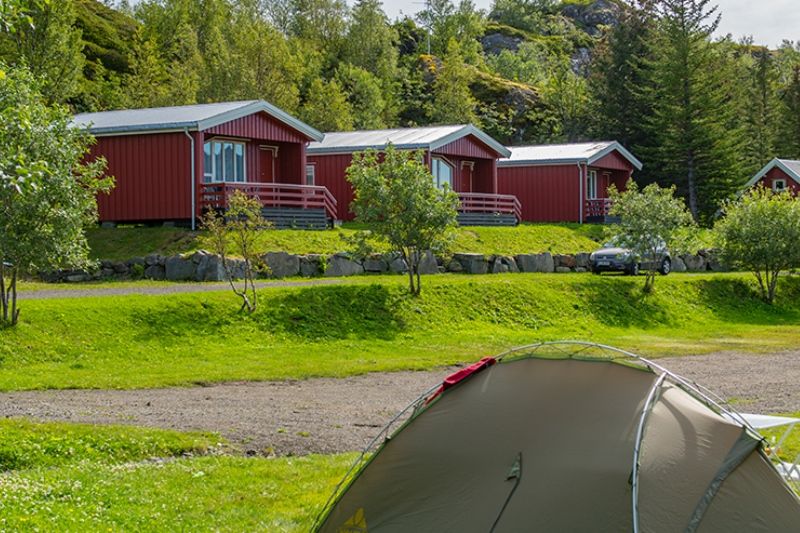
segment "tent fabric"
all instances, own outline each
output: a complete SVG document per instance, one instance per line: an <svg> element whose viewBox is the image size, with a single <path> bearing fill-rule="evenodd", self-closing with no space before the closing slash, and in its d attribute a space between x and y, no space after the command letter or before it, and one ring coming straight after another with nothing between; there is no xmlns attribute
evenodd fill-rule
<svg viewBox="0 0 800 533"><path fill-rule="evenodd" d="M632 531L632 462L639 421L649 393L658 379L657 373L609 361L523 357L505 360L462 378L458 386L445 390L385 442L332 505L317 531L338 532L359 512L370 532L445 531L473 532L560 531ZM671 382L663 384L649 414L639 459L639 525L642 532L687 531L699 506L704 506L693 525L699 532L760 531L800 531L800 504L761 451L758 439L744 434L742 426L727 420ZM736 523L757 524L756 529L741 529ZM736 513L737 523L728 513Z"/></svg>

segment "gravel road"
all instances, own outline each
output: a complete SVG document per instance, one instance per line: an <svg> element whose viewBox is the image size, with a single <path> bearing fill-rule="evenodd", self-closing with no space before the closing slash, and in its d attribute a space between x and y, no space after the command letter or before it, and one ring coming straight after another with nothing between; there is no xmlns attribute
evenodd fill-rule
<svg viewBox="0 0 800 533"><path fill-rule="evenodd" d="M221 282L183 283L178 282L169 285L151 286L134 286L93 288L89 287L83 288L28 290L19 291L18 300L33 300L113 296L136 295L152 295L211 292L229 290L230 286L227 282ZM255 282L256 288L290 287L320 285L342 283L340 279L320 279L304 281L283 281Z"/></svg>
<svg viewBox="0 0 800 533"><path fill-rule="evenodd" d="M443 368L427 372L375 373L343 379L324 378L299 381L229 383L204 387L136 390L126 391L80 390L18 392L0 394L0 416L23 416L36 419L96 423L116 423L184 430L205 430L219 432L244 452L283 455L289 454L330 453L361 449L401 409L453 370ZM701 383L722 396L733 400L739 411L769 413L800 411L800 349L776 354L760 355L725 352L699 356L660 359L659 363L673 371Z"/></svg>

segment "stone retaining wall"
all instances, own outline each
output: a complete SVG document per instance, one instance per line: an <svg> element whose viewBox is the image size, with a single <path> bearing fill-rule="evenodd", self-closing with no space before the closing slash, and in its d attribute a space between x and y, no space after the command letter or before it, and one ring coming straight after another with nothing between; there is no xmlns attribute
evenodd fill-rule
<svg viewBox="0 0 800 533"><path fill-rule="evenodd" d="M80 282L108 279L143 279L181 281L225 281L225 273L220 256L204 251L199 251L192 254L170 256L150 255L117 262L102 260L94 271L65 270L42 275L43 280L53 282ZM590 270L589 253L553 255L549 252L511 256L470 253L456 253L447 258L438 257L428 252L420 264L420 274L433 274L446 272L476 274L488 274L514 272L557 273L586 272ZM260 278L313 277L323 276L332 277L373 274L407 274L406 264L398 254L374 255L359 261L346 253L297 255L284 252L270 252L262 255L267 270L259 274ZM672 270L676 272L722 271L726 270L708 249L695 254L673 257ZM240 278L243 274L244 262L236 259L228 261L235 277Z"/></svg>

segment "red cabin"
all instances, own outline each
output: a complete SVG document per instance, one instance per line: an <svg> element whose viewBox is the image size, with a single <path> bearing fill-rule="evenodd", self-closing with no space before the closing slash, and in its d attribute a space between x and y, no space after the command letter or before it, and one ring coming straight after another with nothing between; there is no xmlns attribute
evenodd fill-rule
<svg viewBox="0 0 800 533"><path fill-rule="evenodd" d="M172 221L194 224L204 209L225 207L229 195L237 189L256 196L263 202L265 216L280 226L325 227L336 218L336 200L325 187L306 184L306 146L311 141L320 141L323 136L320 132L264 101L245 101L158 108L113 111L75 115L73 124L89 128L97 139L91 155L105 157L108 162L108 173L116 177L116 186L110 195L101 195L98 199L100 221L129 223Z"/></svg>
<svg viewBox="0 0 800 533"><path fill-rule="evenodd" d="M311 143L308 148L308 182L327 187L338 200L338 219L351 220L353 215L349 208L353 198L353 190L346 178L346 171L352 161L353 153L369 149L383 150L390 144L402 150L423 150L437 186L449 186L460 196L459 223L466 225L516 225L521 218L521 206L513 194L498 194L497 162L499 157L507 157L511 152L488 135L471 125L448 126L326 133L323 140Z"/></svg>
<svg viewBox="0 0 800 533"><path fill-rule="evenodd" d="M775 158L771 161L754 176L746 185L747 188L762 185L776 192L790 191L791 193L796 195L800 194L800 161Z"/></svg>
<svg viewBox="0 0 800 533"><path fill-rule="evenodd" d="M605 222L609 211L608 188L613 184L620 190L624 189L634 170L640 170L643 164L618 143L613 141L569 144L510 147L511 155L498 161L498 193L517 196L522 205L522 220L533 222Z"/></svg>

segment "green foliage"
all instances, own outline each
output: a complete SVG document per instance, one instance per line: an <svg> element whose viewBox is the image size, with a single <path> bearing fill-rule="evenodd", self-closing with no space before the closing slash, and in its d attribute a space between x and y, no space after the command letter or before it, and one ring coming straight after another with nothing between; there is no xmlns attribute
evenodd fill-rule
<svg viewBox="0 0 800 533"><path fill-rule="evenodd" d="M318 78L311 83L306 100L300 111L301 116L305 122L324 132L347 131L353 130L353 119L351 106L338 82L334 80L326 82Z"/></svg>
<svg viewBox="0 0 800 533"><path fill-rule="evenodd" d="M457 41L453 39L448 43L447 50L433 85L433 103L431 111L431 122L438 124L463 124L468 123L480 125L476 113L477 101L471 93L469 85L472 78L470 69L464 65L461 48Z"/></svg>
<svg viewBox="0 0 800 533"><path fill-rule="evenodd" d="M439 252L446 250L452 240L457 222L458 196L448 188L442 189L437 188L421 153L398 151L390 144L382 155L372 150L354 155L353 162L347 170L347 178L354 188L354 198L351 208L355 214L357 222L370 224L372 234L389 245L390 249L400 252L408 267L409 287L412 294L420 295L420 284L419 265L427 251Z"/></svg>
<svg viewBox="0 0 800 533"><path fill-rule="evenodd" d="M209 211L203 216L202 224L208 235L208 241L213 252L219 256L227 279L234 294L241 299L240 311L255 312L258 304L258 295L254 283L256 272L266 268L260 258L256 245L259 232L271 227L270 223L263 218L261 201L256 197L251 197L241 190L236 190L228 199L224 212ZM231 257L239 257L243 262L243 268L239 269L231 262ZM240 288L234 280L238 277L242 278L242 285Z"/></svg>
<svg viewBox="0 0 800 533"><path fill-rule="evenodd" d="M23 71L15 70L0 78L0 301L2 305L0 324L16 324L19 310L16 306L16 282L20 274L69 266L86 265L88 249L83 228L96 220L96 194L111 189L112 178L102 179L106 161L102 159L87 162L83 160L93 139L86 131L70 126L71 115L65 108L45 106L33 78Z"/></svg>
<svg viewBox="0 0 800 533"><path fill-rule="evenodd" d="M681 235L681 230L693 227L693 220L682 199L674 198L675 188L663 189L656 184L650 184L640 191L638 187L633 181L629 181L625 191L619 192L613 185L609 191L609 197L613 202L610 214L621 218L620 222L609 227L609 232L614 240L622 247L630 249L635 255L647 261L649 266L645 283L645 292L652 292L656 274L660 266L653 258L658 258L662 243L669 249L678 250L678 239Z"/></svg>
<svg viewBox="0 0 800 533"><path fill-rule="evenodd" d="M386 127L385 119L390 112L388 104L384 98L379 79L366 70L347 64L343 64L337 69L336 77L347 97L348 102L352 111L354 129L380 129Z"/></svg>
<svg viewBox="0 0 800 533"><path fill-rule="evenodd" d="M656 148L645 152L650 158L651 171L668 183L676 185L679 193L686 197L688 206L695 220L707 222L712 218L722 201L730 197L743 179L738 162L743 151L743 139L731 100L731 85L736 77L731 75L732 58L727 47L711 45L710 37L717 28L719 16L706 0L662 0L659 4L659 20L654 38L650 40L652 62L649 67L647 83L643 89L653 112L646 119L648 132L656 142Z"/></svg>
<svg viewBox="0 0 800 533"><path fill-rule="evenodd" d="M457 227L452 250L462 252L509 255L550 251L554 253L573 253L592 250L602 236L602 227L590 224L523 224L516 227ZM155 227L119 227L115 228L94 228L87 230L91 258L121 261L154 253L166 256L187 253L212 247L207 233L203 231L193 232L179 228ZM370 227L346 222L343 226L327 231L314 231L286 229L259 231L255 245L258 252L281 251L296 254L331 254L345 250L344 239ZM379 243L372 242L373 246L384 252Z"/></svg>
<svg viewBox="0 0 800 533"><path fill-rule="evenodd" d="M484 12L476 10L474 2L470 0L462 0L455 6L451 0L431 0L426 7L417 13L417 18L420 22L430 33L430 53L440 56L448 55L451 47L451 41L456 41L461 47L461 55L467 63L475 65L482 63L481 48L477 38L483 34L485 22Z"/></svg>
<svg viewBox="0 0 800 533"><path fill-rule="evenodd" d="M259 311L242 315L235 308L236 297L228 292L42 300L30 300L18 326L0 334L0 390L55 388L140 388L242 380L300 379L315 376L344 376L376 371L427 369L476 359L477 354L497 353L512 346L538 341L575 338L606 343L654 356L729 350L767 352L795 346L800 330L800 278L782 276L774 305L761 301L755 280L745 274L697 274L671 275L659 280L659 290L643 299L639 282L631 278L585 274L509 274L488 276L440 275L427 277L424 299L409 296L407 283L400 275L353 278L336 284L305 287L273 287L261 290Z"/></svg>
<svg viewBox="0 0 800 533"><path fill-rule="evenodd" d="M725 217L716 224L715 229L718 244L721 250L723 259L733 266L752 271L758 281L762 298L770 304L774 301L779 275L784 270L800 266L800 200L788 193L775 193L763 187L758 187L745 193L736 201L728 202L725 206Z"/></svg>
<svg viewBox="0 0 800 533"><path fill-rule="evenodd" d="M274 458L215 457L185 458L160 462L145 462L120 465L89 463L46 469L34 469L6 474L0 487L0 498L5 503L0 509L0 521L11 531L130 531L159 533L165 531L258 531L309 532L316 514L354 459L353 453L341 455Z"/></svg>
<svg viewBox="0 0 800 533"><path fill-rule="evenodd" d="M61 466L91 461L97 463L111 464L148 459L154 457L178 457L185 454L204 454L224 441L218 436L205 433L181 433L173 431L125 426L106 425L100 426L54 422L48 423L33 422L25 419L9 418L0 421L0 467L2 471Z"/></svg>
<svg viewBox="0 0 800 533"><path fill-rule="evenodd" d="M78 92L80 79L84 63L84 57L82 53L81 32L75 26L76 15L73 0L29 2L25 4L25 15L30 19L30 24L18 24L6 31L0 33L0 60L12 66L27 69L39 81L41 93L49 104L64 103Z"/></svg>

